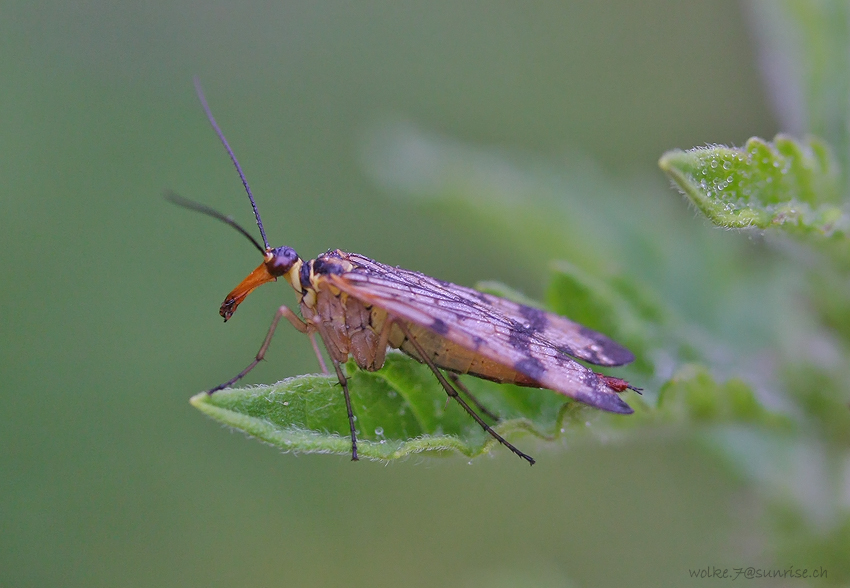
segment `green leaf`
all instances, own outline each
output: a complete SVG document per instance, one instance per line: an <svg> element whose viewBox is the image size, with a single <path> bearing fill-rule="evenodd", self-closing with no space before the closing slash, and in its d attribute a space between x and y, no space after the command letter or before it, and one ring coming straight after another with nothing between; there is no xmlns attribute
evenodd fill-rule
<svg viewBox="0 0 850 588"><path fill-rule="evenodd" d="M661 418L679 423L690 422L709 424L747 423L787 432L793 428L792 421L786 416L769 411L760 402L749 384L738 378L732 378L722 383L716 381L705 366L697 364L688 364L681 367L671 379L662 386L659 397L659 409Z"/></svg>
<svg viewBox="0 0 850 588"><path fill-rule="evenodd" d="M844 173L844 186L847 187L847 170L850 166L850 75L850 7L845 0L753 0L747 4L752 11L751 22L755 28L763 74L767 81L782 128L796 134L813 134L823 138L834 148Z"/></svg>
<svg viewBox="0 0 850 588"><path fill-rule="evenodd" d="M374 460L390 460L421 452L457 452L471 458L486 453L497 444L453 401L449 402L445 393L427 367L400 353L389 353L383 369L377 372L361 371L351 361L345 366L350 376L350 390L358 437L358 452L361 457ZM334 376L306 375L287 379L274 385L224 390L211 395L201 393L190 399L193 406L220 422L287 451L350 455L349 428L343 396ZM523 431L541 439L554 440L567 430L584 433L588 419L594 415L616 420L619 415L604 415L548 390L501 385L470 377L463 381L474 395L493 412L501 416L499 423L491 423L497 432L513 441Z"/></svg>
<svg viewBox="0 0 850 588"><path fill-rule="evenodd" d="M778 227L788 230L828 234L838 229L847 229L848 220L841 207L841 195L838 175L827 145L812 137L806 144L779 134L772 143L752 137L743 148L719 146L669 151L661 157L659 164L694 205L716 224L731 228L753 227L763 229Z"/></svg>

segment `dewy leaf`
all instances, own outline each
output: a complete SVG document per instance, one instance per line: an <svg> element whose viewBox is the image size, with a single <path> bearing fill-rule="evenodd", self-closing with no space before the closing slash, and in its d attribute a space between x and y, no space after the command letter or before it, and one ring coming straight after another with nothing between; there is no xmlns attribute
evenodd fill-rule
<svg viewBox="0 0 850 588"><path fill-rule="evenodd" d="M743 5L751 12L750 22L755 32L761 70L769 89L768 95L771 99L783 129L798 135L810 133L823 138L834 148L844 174L844 186L848 185L847 169L850 162L850 75L850 5L844 0L803 1L799 0L751 0Z"/></svg>
<svg viewBox="0 0 850 588"><path fill-rule="evenodd" d="M358 450L361 457L376 460L390 460L421 452L456 452L472 457L488 452L496 443L454 402L447 402L447 396L427 367L400 353L389 353L383 370L372 372L358 370L352 361L345 366L350 376L350 389L358 436ZM274 385L224 390L211 395L202 392L191 399L192 405L220 422L287 451L350 455L350 441L344 400L335 376L305 375L287 379ZM493 412L503 418L492 427L499 433L510 438L517 432L526 432L543 439L554 439L574 423L570 430L584 433L589 416L600 412L568 400L552 391L496 384L467 376L464 381L472 393Z"/></svg>
<svg viewBox="0 0 850 588"><path fill-rule="evenodd" d="M662 156L658 164L673 180L682 192L715 224L731 228L753 227L763 229L778 227L789 230L827 234L848 229L848 218L841 206L841 194L838 172L826 144L814 138L803 144L786 136L778 135L772 143L752 137L742 149L719 146L669 151Z"/></svg>

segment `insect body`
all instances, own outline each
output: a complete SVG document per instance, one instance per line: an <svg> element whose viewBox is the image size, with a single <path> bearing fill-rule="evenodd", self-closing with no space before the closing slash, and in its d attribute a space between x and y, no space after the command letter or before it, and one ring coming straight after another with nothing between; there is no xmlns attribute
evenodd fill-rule
<svg viewBox="0 0 850 588"><path fill-rule="evenodd" d="M383 366L388 347L398 349L429 367L449 396L455 399L489 434L532 465L534 461L495 432L458 393L463 392L479 410L496 419L465 388L456 374L468 374L498 382L550 389L608 412L627 414L633 411L617 394L628 389L639 391L624 380L596 373L571 358L577 358L596 365L615 366L631 362L635 358L628 350L608 338L563 317L411 271L385 265L361 255L333 249L305 263L291 247L269 248L253 197L239 165L211 113L196 80L197 92L209 119L235 164L251 201L265 246L261 245L231 219L207 207L170 193L166 195L171 201L222 220L246 235L263 255L265 260L227 296L219 311L226 322L249 293L262 284L284 278L296 292L301 319L286 306L281 306L255 359L234 378L210 390L210 395L238 381L262 360L279 320L284 317L298 330L309 335L324 373L328 372L314 336L319 336L329 355L343 391L349 419L353 460L357 460L357 439L346 376L341 367L351 356L362 370L376 371Z"/></svg>

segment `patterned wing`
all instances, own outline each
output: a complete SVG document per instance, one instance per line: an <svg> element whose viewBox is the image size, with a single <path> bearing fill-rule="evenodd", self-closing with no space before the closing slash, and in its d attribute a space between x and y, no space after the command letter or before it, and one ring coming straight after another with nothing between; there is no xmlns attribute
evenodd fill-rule
<svg viewBox="0 0 850 588"><path fill-rule="evenodd" d="M491 306L510 320L514 324L519 323L522 329L526 329L538 337L547 341L562 353L581 359L595 365L606 366L618 366L630 363L635 359L633 354L626 348L603 335L565 317L521 304L507 299L452 284L453 288L461 289L462 295L479 299L486 306Z"/></svg>
<svg viewBox="0 0 850 588"><path fill-rule="evenodd" d="M367 303L384 309L392 315L419 325L454 343L528 376L544 387L566 395L584 403L611 412L630 414L633 410L596 374L570 358L567 354L601 365L618 365L632 360L632 355L625 349L604 336L561 317L467 288L435 279L420 273L384 265L357 254L347 254L348 259L359 267L351 271L326 277L339 289Z"/></svg>

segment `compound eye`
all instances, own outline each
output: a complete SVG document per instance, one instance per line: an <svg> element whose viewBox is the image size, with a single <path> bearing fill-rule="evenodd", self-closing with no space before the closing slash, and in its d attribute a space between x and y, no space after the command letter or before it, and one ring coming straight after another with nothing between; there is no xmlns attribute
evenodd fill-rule
<svg viewBox="0 0 850 588"><path fill-rule="evenodd" d="M271 258L266 262L266 266L270 274L277 277L287 274L299 258L298 254L290 247L280 247L271 250Z"/></svg>

